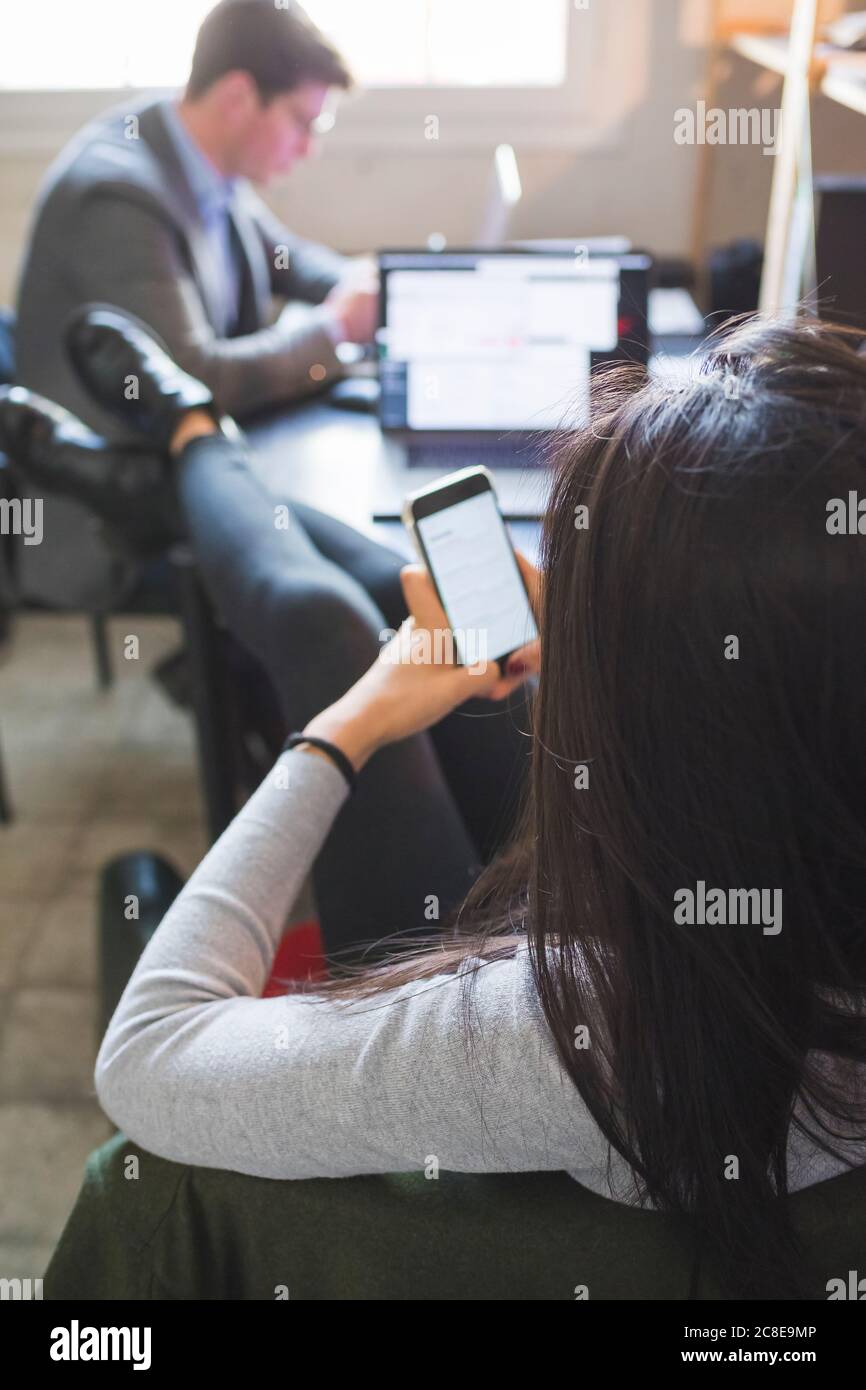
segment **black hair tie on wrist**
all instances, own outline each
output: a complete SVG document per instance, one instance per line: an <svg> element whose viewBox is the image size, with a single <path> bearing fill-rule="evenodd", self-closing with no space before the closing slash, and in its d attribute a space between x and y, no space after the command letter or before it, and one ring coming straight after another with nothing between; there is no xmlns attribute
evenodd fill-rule
<svg viewBox="0 0 866 1390"><path fill-rule="evenodd" d="M319 749L327 754L343 775L348 785L350 792L354 792L357 779L357 773L350 760L344 752L333 744L319 737L306 735L302 732L294 732L288 736L283 745L282 752L287 751L302 743L306 743Z"/></svg>

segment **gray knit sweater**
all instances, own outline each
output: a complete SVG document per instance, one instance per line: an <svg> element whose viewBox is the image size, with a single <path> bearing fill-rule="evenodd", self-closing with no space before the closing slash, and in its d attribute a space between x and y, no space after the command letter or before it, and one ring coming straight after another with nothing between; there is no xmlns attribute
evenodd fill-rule
<svg viewBox="0 0 866 1390"><path fill-rule="evenodd" d="M169 1160L282 1180L442 1168L464 1172L562 1170L599 1193L627 1202L636 1201L627 1167L608 1146L558 1059L534 991L525 947L511 960L486 964L474 975L469 1034L463 1029L465 973L401 986L373 1000L341 1002L317 996L258 997L267 981L288 912L348 792L342 776L328 759L295 749L282 755L271 773L199 865L145 948L111 1021L96 1060L95 1088L106 1114L138 1145ZM791 1188L803 1187L842 1170L801 1140L788 1149ZM852 1161L866 1162L864 1150L851 1150Z"/></svg>

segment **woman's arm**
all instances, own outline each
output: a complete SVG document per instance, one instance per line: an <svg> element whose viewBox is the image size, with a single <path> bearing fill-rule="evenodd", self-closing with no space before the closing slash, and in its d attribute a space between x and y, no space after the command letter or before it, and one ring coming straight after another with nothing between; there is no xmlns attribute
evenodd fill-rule
<svg viewBox="0 0 866 1390"><path fill-rule="evenodd" d="M442 1167L470 1172L573 1167L596 1160L599 1136L561 1067L534 993L527 952L479 968L466 1015L466 971L406 985L371 999L346 1003L312 995L260 999L289 908L348 792L343 777L325 755L297 748L282 758L197 869L144 951L106 1033L96 1064L96 1089L107 1115L142 1147L175 1161L285 1179L422 1169L434 1158ZM425 671L410 663L378 663L344 697L307 727L338 742L360 768L377 747L425 725L472 694L477 680L486 694L510 684L495 672ZM406 642L418 625L413 617L394 641Z"/></svg>
<svg viewBox="0 0 866 1390"><path fill-rule="evenodd" d="M292 899L346 795L344 778L326 758L295 750L281 756L274 770L198 867L145 949L113 1016L96 1060L95 1087L105 1112L131 1140L168 1160L284 1179L424 1169L432 1160L457 1172L577 1167L593 1138L577 1094L564 1076L533 1000L525 951L513 959L483 966L474 984L470 1035L464 1031L464 975L444 975L348 1004L316 996L260 998Z"/></svg>
<svg viewBox="0 0 866 1390"><path fill-rule="evenodd" d="M348 1004L317 996L258 997L270 970L287 908L346 792L341 775L326 759L296 750L282 756L274 771L202 862L147 945L109 1026L96 1063L96 1091L108 1116L138 1145L171 1161L285 1179L425 1169L432 1161L455 1172L574 1168L593 1157L597 1138L571 1083L563 1076L530 989L526 954L482 967L472 993L470 1034L463 1029L465 976L441 976L392 990L376 999Z"/></svg>

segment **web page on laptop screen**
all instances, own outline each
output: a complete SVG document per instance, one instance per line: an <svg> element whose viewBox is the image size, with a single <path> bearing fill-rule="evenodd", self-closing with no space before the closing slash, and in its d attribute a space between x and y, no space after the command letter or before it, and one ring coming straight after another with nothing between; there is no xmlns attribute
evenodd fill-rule
<svg viewBox="0 0 866 1390"><path fill-rule="evenodd" d="M405 419L388 421L418 430L540 430L558 428L566 415L572 422L587 415L592 352L611 352L616 348L619 299L619 267L615 261L576 262L573 258L498 257L480 257L472 269L396 269L389 272L386 347L390 391L404 396Z"/></svg>

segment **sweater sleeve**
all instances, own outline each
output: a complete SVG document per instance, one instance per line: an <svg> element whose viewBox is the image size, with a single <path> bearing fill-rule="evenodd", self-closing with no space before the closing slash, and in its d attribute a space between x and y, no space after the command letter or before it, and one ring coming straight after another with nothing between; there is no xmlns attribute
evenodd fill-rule
<svg viewBox="0 0 866 1390"><path fill-rule="evenodd" d="M326 759L295 749L281 756L272 772L199 865L145 949L112 1017L98 1055L95 1074L96 1091L107 1115L139 1146L169 1160L272 1178L297 1179L442 1168L465 1172L577 1169L605 1162L601 1138L559 1062L531 986L525 948L511 960L478 963L466 1013L467 970L395 988L371 1000L338 1001L318 994L261 998L288 910L348 792L339 771Z"/></svg>

